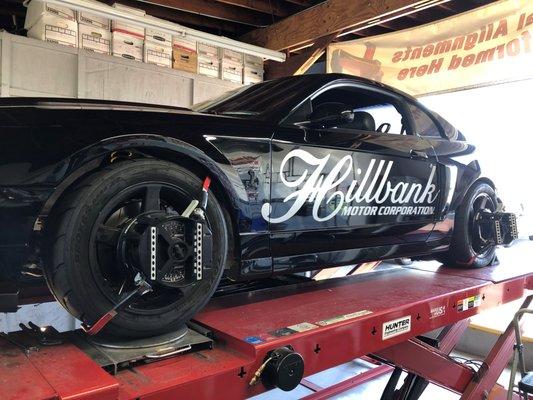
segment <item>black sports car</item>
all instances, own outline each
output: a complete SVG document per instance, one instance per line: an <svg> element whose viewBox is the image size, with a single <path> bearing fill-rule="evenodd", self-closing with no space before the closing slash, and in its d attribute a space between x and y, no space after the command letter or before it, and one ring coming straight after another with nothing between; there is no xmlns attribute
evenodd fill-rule
<svg viewBox="0 0 533 400"><path fill-rule="evenodd" d="M0 200L0 282L17 282L23 287L32 275L43 274L53 295L70 312L95 332L103 328L107 334L141 337L171 331L192 317L211 297L223 275L234 281L253 280L279 274L400 257L431 258L466 267L484 267L493 261L497 244L508 243L517 235L514 215L503 213L492 182L481 174L473 149L459 131L411 97L382 84L337 74L281 78L237 90L190 109L102 101L51 99L1 99Z"/></svg>

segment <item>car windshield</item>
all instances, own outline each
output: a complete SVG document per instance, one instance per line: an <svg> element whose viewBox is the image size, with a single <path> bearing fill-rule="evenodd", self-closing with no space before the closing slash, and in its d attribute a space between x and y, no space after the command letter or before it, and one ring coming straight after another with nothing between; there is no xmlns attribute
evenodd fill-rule
<svg viewBox="0 0 533 400"><path fill-rule="evenodd" d="M192 107L194 111L224 115L233 115L245 117L255 116L268 113L270 111L285 107L291 103L297 103L298 99L302 96L300 80L296 79L281 79L260 83L232 90L214 99L197 104Z"/></svg>

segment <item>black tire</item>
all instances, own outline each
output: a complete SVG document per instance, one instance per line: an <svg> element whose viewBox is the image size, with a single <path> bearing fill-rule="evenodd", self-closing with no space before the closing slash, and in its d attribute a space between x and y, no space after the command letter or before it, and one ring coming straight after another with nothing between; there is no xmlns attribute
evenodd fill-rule
<svg viewBox="0 0 533 400"><path fill-rule="evenodd" d="M97 222L102 220L106 207L125 193L140 191L144 185L163 185L158 194L161 198L157 207L164 201L163 193L173 201L180 201L178 213L183 211L187 201L198 197L202 186L202 180L186 169L171 163L157 160L132 160L111 165L85 178L63 196L50 214L45 230L45 276L49 286L55 297L70 313L83 322L92 324L114 306L119 299L124 283L117 294L113 281L123 278L119 275L128 273L123 271L107 271L102 266L109 258L92 236ZM213 234L213 267L205 272L202 280L185 289L171 289L160 286L158 295L154 292L141 297L137 303L123 310L107 324L102 333L115 336L145 337L166 333L177 329L196 314L209 301L220 280L226 263L229 230L221 206L211 190L205 218ZM127 207L134 208L130 199ZM149 202L147 193L144 201ZM140 202L139 211L144 206Z"/></svg>
<svg viewBox="0 0 533 400"><path fill-rule="evenodd" d="M455 215L454 230L450 247L447 253L437 259L447 265L465 268L478 268L487 266L491 264L495 258L496 246L491 245L480 247L476 242L473 232L473 216L476 211L476 202L485 202L484 208L489 208L492 212L496 211L497 205L497 198L494 189L488 184L484 182L476 182L468 191Z"/></svg>

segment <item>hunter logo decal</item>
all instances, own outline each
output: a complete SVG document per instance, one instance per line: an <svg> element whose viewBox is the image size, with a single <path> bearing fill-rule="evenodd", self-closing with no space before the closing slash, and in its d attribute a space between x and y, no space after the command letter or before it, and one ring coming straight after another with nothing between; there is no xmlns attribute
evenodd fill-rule
<svg viewBox="0 0 533 400"><path fill-rule="evenodd" d="M382 330L382 340L386 340L399 335L409 332L411 329L411 316L408 316L390 321L383 323Z"/></svg>
<svg viewBox="0 0 533 400"><path fill-rule="evenodd" d="M319 159L303 149L296 149L289 152L281 162L279 177L281 183L293 191L283 199L283 203L291 204L287 211L279 217L272 216L272 205L266 202L261 209L262 218L273 223L280 223L291 219L307 202L312 204L312 217L318 222L327 221L340 214L344 216L361 215L433 215L435 211L433 204L438 196L437 186L433 182L436 178L436 166L432 165L426 182L411 182L388 179L395 165L394 161L372 158L364 170L360 168L355 169L352 155L343 156L326 174L326 165L331 157L331 153ZM288 180L285 172L287 165L296 161L303 162L306 168L293 180ZM325 211L320 212L325 204L334 204ZM339 187L347 187L341 191Z"/></svg>

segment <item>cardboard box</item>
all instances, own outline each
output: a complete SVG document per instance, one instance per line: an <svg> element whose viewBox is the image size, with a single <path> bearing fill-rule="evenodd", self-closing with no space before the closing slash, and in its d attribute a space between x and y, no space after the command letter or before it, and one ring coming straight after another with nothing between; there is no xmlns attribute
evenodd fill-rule
<svg viewBox="0 0 533 400"><path fill-rule="evenodd" d="M202 43L198 43L197 46L197 50L199 58L207 59L211 59L215 58L218 59L218 48L215 46Z"/></svg>
<svg viewBox="0 0 533 400"><path fill-rule="evenodd" d="M264 73L263 68L256 68L245 65L243 69L243 83L246 85L262 82L263 81Z"/></svg>
<svg viewBox="0 0 533 400"><path fill-rule="evenodd" d="M196 40L185 37L179 36L173 36L172 40L172 44L174 48L182 49L197 54L197 42Z"/></svg>
<svg viewBox="0 0 533 400"><path fill-rule="evenodd" d="M243 53L241 53L236 51L223 48L220 48L220 50L219 54L221 62L229 62L242 65L243 63Z"/></svg>
<svg viewBox="0 0 533 400"><path fill-rule="evenodd" d="M98 53L105 54L111 54L111 31L91 25L80 24L78 27L78 47L81 48Z"/></svg>
<svg viewBox="0 0 533 400"><path fill-rule="evenodd" d="M248 54L244 54L244 64L245 68L247 66L253 68L258 68L262 70L263 70L263 66L264 62L262 58L260 57Z"/></svg>
<svg viewBox="0 0 533 400"><path fill-rule="evenodd" d="M43 14L32 26L27 33L27 37L35 38L44 41L62 44L73 47L78 47L78 24L76 20L67 19L48 14Z"/></svg>
<svg viewBox="0 0 533 400"><path fill-rule="evenodd" d="M32 0L28 5L26 13L25 23L24 28L28 30L32 29L39 21L43 16L54 17L62 18L71 21L76 21L76 15L75 11L63 6L59 6L54 4ZM51 19L47 20L51 22Z"/></svg>
<svg viewBox="0 0 533 400"><path fill-rule="evenodd" d="M174 69L193 73L197 73L198 69L198 56L196 52L187 51L179 48L173 47L173 67Z"/></svg>
<svg viewBox="0 0 533 400"><path fill-rule="evenodd" d="M145 63L153 64L164 67L171 68L172 66L172 47L169 42L168 45L145 41L143 59Z"/></svg>
<svg viewBox="0 0 533 400"><path fill-rule="evenodd" d="M198 63L197 42L193 39L183 36L174 36L172 41L173 45L173 68L179 70L185 71L193 73L197 73L198 69Z"/></svg>
<svg viewBox="0 0 533 400"><path fill-rule="evenodd" d="M217 57L201 57L198 54L198 74L212 77L217 78L219 77L219 61Z"/></svg>
<svg viewBox="0 0 533 400"><path fill-rule="evenodd" d="M112 31L116 31L127 34L136 36L144 40L145 32L145 28L137 26L128 24L121 21L113 20L112 23ZM113 7L119 10L127 12L131 14L135 14L140 16L144 16L147 14L144 10L131 7L118 3L114 3Z"/></svg>
<svg viewBox="0 0 533 400"><path fill-rule="evenodd" d="M223 60L220 65L220 77L221 79L237 83L242 83L243 75L243 68L242 63L233 62L231 61Z"/></svg>
<svg viewBox="0 0 533 400"><path fill-rule="evenodd" d="M162 31L158 29L154 29L146 28L145 36L145 40L168 45L172 45L172 34ZM162 23L167 23L169 22L155 17L148 16L155 24Z"/></svg>
<svg viewBox="0 0 533 400"><path fill-rule="evenodd" d="M139 61L143 61L143 54L144 40L136 36L127 34L120 32L112 32L112 54L115 56Z"/></svg>
<svg viewBox="0 0 533 400"><path fill-rule="evenodd" d="M78 14L78 23L86 25L93 26L109 31L111 22L110 19L81 11Z"/></svg>
<svg viewBox="0 0 533 400"><path fill-rule="evenodd" d="M145 40L157 43L165 44L169 46L172 46L172 35L168 33L157 30L146 28Z"/></svg>

